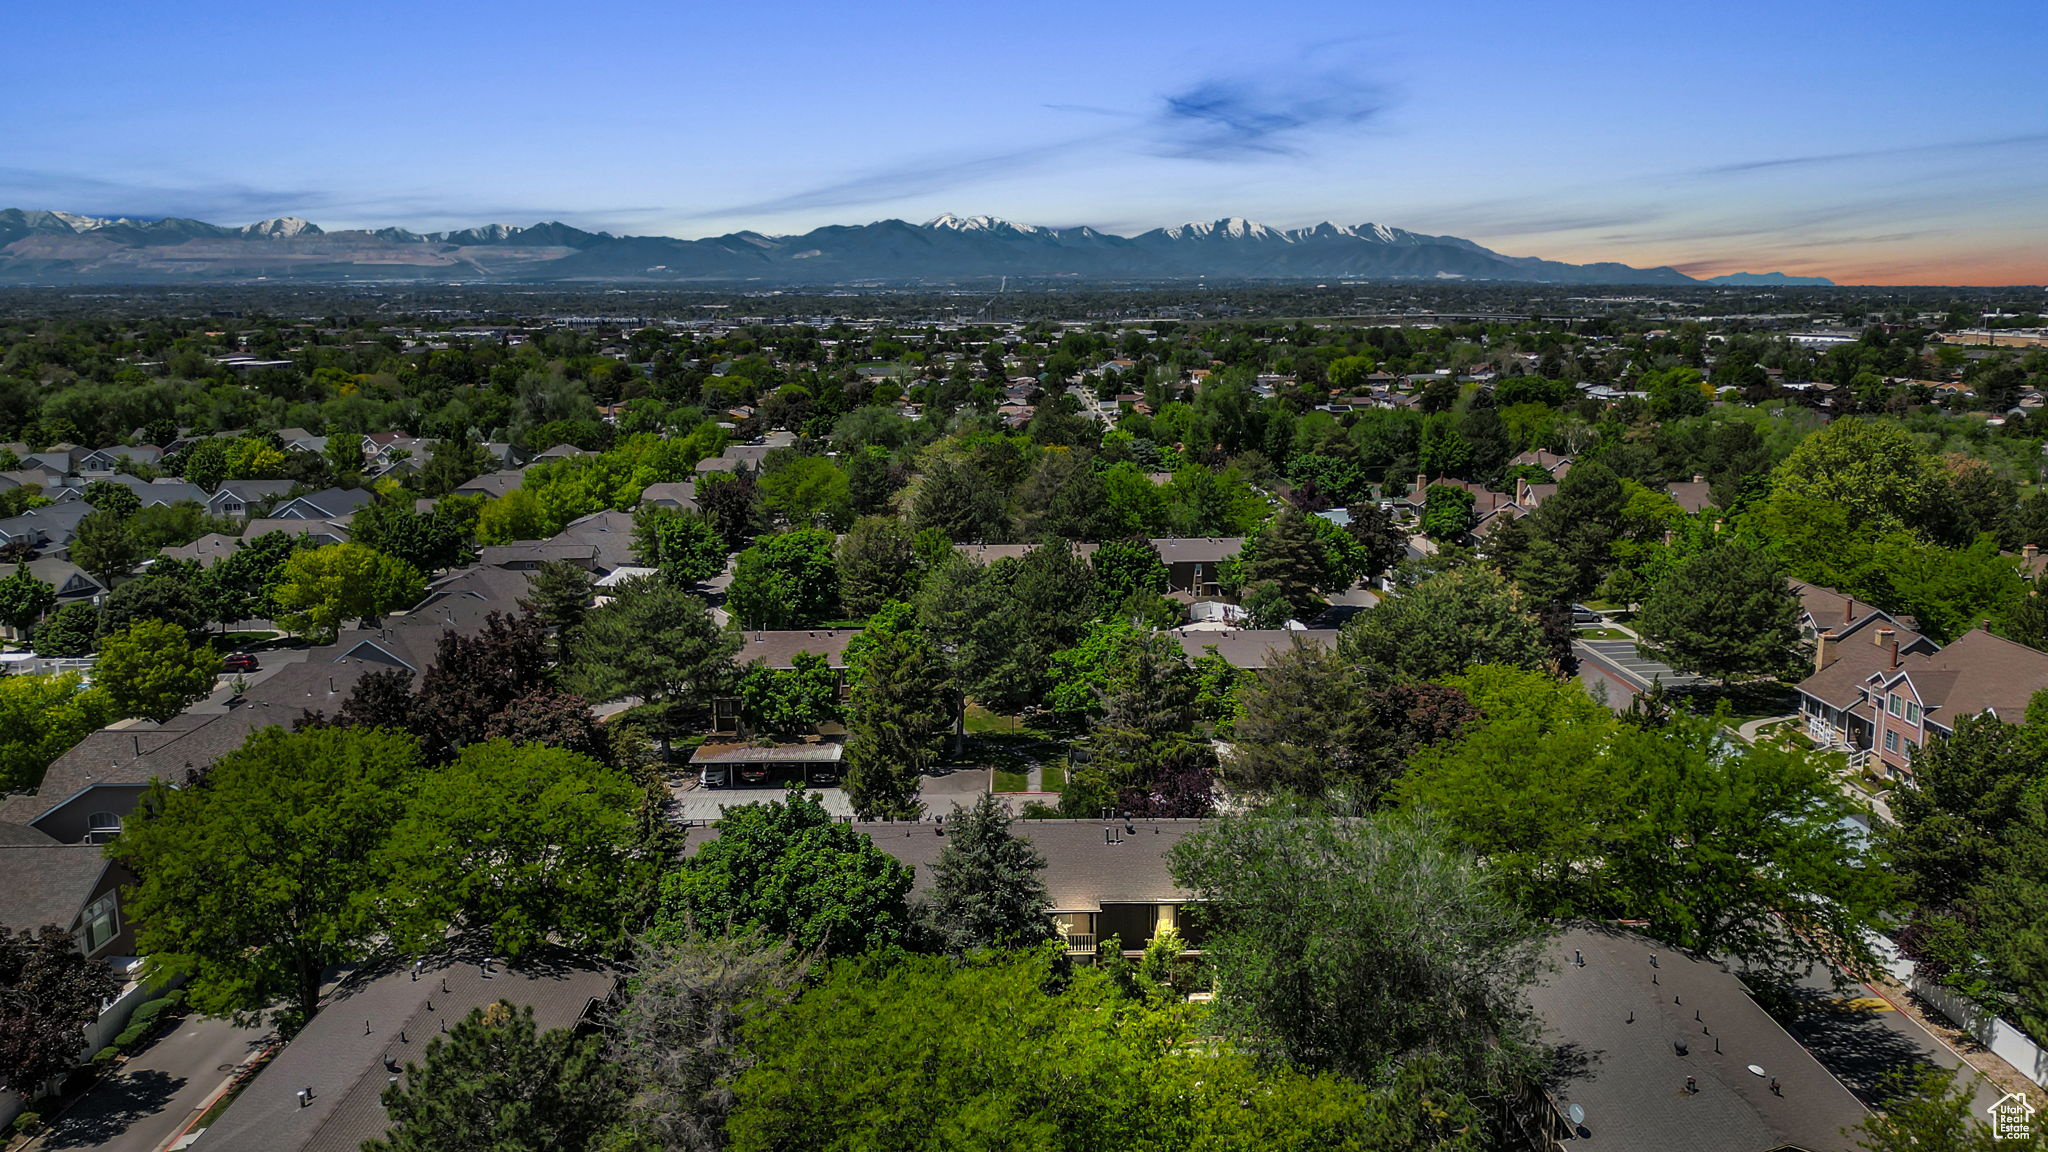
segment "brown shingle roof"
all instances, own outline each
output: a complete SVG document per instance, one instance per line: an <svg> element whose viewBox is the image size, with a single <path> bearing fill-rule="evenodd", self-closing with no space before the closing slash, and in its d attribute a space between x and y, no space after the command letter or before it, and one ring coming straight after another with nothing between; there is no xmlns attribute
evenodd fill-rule
<svg viewBox="0 0 2048 1152"><path fill-rule="evenodd" d="M1333 629L1311 630L1272 629L1266 630L1226 630L1176 629L1168 632L1181 646L1190 659L1199 659L1211 646L1226 662L1239 669L1264 670L1274 655L1285 651L1296 643L1334 648L1339 631Z"/></svg>
<svg viewBox="0 0 2048 1152"><path fill-rule="evenodd" d="M1992 711L2008 723L2021 723L2033 693L2048 688L2048 654L1997 636L1980 626L1932 655L1914 655L1902 660L1899 674L1909 679L1933 721L1951 730L1959 717ZM1896 682L1896 678L1887 676L1886 684Z"/></svg>
<svg viewBox="0 0 2048 1152"><path fill-rule="evenodd" d="M807 652L824 657L830 668L845 668L844 651L849 641L860 633L860 629L815 629L809 630L756 631L742 632L743 644L733 657L742 666L760 660L772 669L788 669L793 667L793 659L797 654Z"/></svg>

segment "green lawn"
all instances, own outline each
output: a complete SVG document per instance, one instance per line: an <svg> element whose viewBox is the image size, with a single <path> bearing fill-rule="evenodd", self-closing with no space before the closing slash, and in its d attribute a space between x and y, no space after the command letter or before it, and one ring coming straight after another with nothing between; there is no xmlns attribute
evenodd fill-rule
<svg viewBox="0 0 2048 1152"><path fill-rule="evenodd" d="M1064 765L1057 762L1047 762L1041 765L1041 790L1048 792L1061 792L1064 784Z"/></svg>
<svg viewBox="0 0 2048 1152"><path fill-rule="evenodd" d="M1629 639L1628 634L1614 628L1596 627L1584 627L1577 630L1577 638L1591 640L1612 640Z"/></svg>
<svg viewBox="0 0 2048 1152"><path fill-rule="evenodd" d="M1028 776L1025 772L999 768L994 773L993 791L1000 793L1005 792L1022 792L1028 789Z"/></svg>

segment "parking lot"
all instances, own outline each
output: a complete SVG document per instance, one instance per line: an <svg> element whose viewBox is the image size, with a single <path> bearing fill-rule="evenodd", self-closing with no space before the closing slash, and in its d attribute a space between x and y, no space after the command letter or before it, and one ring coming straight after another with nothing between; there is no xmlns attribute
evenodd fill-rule
<svg viewBox="0 0 2048 1152"><path fill-rule="evenodd" d="M698 786L693 776L671 787L676 804L675 815L678 820L705 821L717 819L726 807L780 799L787 785L781 781L708 788ZM920 792L928 816L946 814L955 803L966 805L989 787L989 772L985 769L961 769L927 776L921 781ZM828 811L835 816L852 818L853 809L842 788L834 786L809 789L819 795Z"/></svg>
<svg viewBox="0 0 2048 1152"><path fill-rule="evenodd" d="M1574 651L1580 661L1579 679L1590 687L1597 683L1606 685L1609 706L1624 710L1633 696L1649 690L1653 682L1661 681L1666 689L1673 690L1708 684L1704 678L1677 670L1642 653L1634 639L1615 640L1579 640L1574 642Z"/></svg>

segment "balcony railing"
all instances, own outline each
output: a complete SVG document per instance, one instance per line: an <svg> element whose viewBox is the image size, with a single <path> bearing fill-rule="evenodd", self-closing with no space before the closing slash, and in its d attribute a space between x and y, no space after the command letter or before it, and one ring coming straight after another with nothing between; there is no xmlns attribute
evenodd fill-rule
<svg viewBox="0 0 2048 1152"><path fill-rule="evenodd" d="M1094 953L1097 948L1097 938L1094 934L1074 933L1067 933L1065 937L1067 951L1072 952L1079 952Z"/></svg>

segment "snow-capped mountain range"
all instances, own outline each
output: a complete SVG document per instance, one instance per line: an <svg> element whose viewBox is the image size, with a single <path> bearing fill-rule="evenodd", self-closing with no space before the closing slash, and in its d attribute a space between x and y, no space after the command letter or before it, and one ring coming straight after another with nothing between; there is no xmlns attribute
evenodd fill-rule
<svg viewBox="0 0 2048 1152"><path fill-rule="evenodd" d="M1616 263L1576 264L1504 255L1462 238L1422 234L1373 223L1279 229L1238 217L1159 228L1126 237L1086 227L1057 228L1016 223L993 216L944 214L920 225L892 219L863 225L822 227L796 236L744 231L694 240L588 232L556 221L526 226L494 224L448 232L420 233L400 228L329 231L298 217L280 217L236 228L181 218L146 220L12 209L0 211L0 283L133 283L250 279L684 283L789 285L963 283L1003 276L1099 282L1162 282L1188 280L1415 280L1584 284L1686 284L1699 282L1670 267L1638 268ZM1823 283L1773 275L1730 282Z"/></svg>

